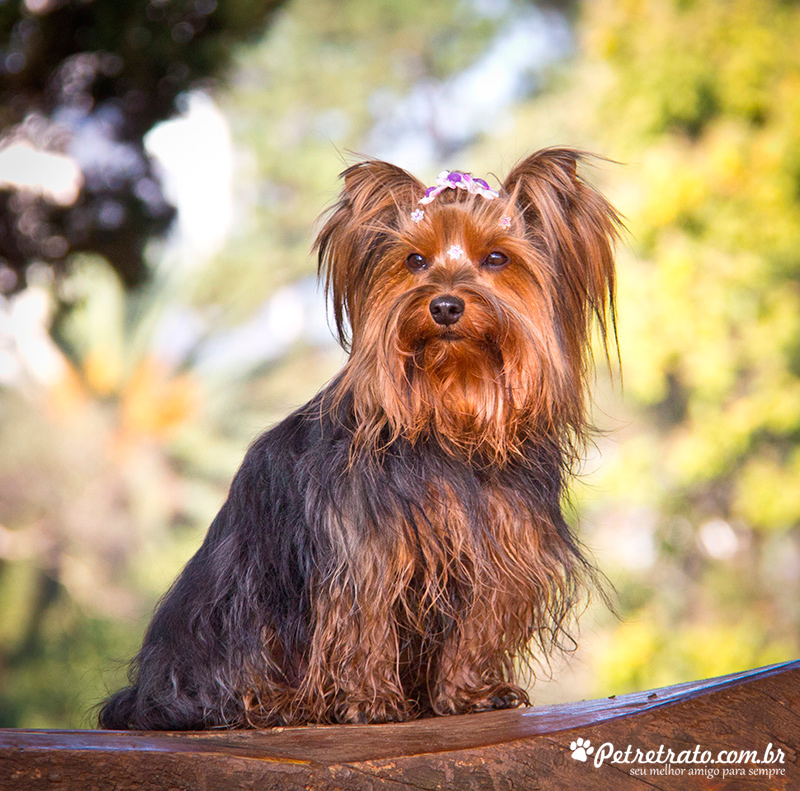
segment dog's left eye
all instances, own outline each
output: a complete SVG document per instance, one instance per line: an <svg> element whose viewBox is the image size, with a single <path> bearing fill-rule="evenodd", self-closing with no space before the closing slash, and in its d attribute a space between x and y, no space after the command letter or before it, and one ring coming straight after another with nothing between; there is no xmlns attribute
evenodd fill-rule
<svg viewBox="0 0 800 791"><path fill-rule="evenodd" d="M497 251L488 254L482 261L481 266L490 269L496 270L501 269L509 263L509 258L504 253Z"/></svg>
<svg viewBox="0 0 800 791"><path fill-rule="evenodd" d="M416 253L411 253L406 260L406 264L409 270L413 272L420 271L428 268L428 262L426 258L420 254Z"/></svg>

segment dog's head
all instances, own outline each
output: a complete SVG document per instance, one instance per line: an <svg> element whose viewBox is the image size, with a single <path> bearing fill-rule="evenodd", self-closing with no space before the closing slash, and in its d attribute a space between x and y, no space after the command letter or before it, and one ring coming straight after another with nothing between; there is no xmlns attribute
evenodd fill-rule
<svg viewBox="0 0 800 791"><path fill-rule="evenodd" d="M465 173L442 174L429 189L404 170L380 161L365 161L345 170L343 194L317 239L321 274L325 280L340 338L351 350L351 358L339 383L354 394L356 417L364 438L378 439L388 427L390 439L401 435L413 441L432 435L452 449L488 451L494 459L504 459L531 433L580 433L584 426L584 387L590 327L596 317L604 339L614 314L613 246L619 219L607 201L576 174L582 153L568 149L548 149L533 155L514 168L498 191Z"/></svg>

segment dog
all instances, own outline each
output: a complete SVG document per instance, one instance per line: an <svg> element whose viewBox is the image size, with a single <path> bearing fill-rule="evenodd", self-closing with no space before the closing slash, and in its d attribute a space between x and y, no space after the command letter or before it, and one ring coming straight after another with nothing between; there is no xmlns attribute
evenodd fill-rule
<svg viewBox="0 0 800 791"><path fill-rule="evenodd" d="M445 171L430 188L399 167L377 160L362 161L343 171L343 190L314 244L340 340L351 353L343 369L316 397L253 442L203 543L159 604L130 670L130 685L110 697L100 710L99 726L110 729L189 729L265 727L319 723L378 723L530 705L519 678L520 664L536 648L544 655L562 641L567 617L596 573L561 513L565 490L590 430L586 386L593 367L589 340L595 325L607 346L614 329L614 248L621 224L613 207L577 173L586 154L566 147L538 151L514 167L498 191L469 173Z"/></svg>

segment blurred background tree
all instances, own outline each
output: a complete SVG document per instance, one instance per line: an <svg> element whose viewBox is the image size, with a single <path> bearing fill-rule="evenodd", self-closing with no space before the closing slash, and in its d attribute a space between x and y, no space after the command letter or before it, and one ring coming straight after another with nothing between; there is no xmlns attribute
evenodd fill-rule
<svg viewBox="0 0 800 791"><path fill-rule="evenodd" d="M800 151L799 6L774 0L649 0L547 5L518 0L428 3L421 0L289 0L277 11L266 1L204 2L49 3L2 4L0 186L13 212L0 214L0 282L9 295L0 306L0 725L46 727L90 725L92 704L122 680L121 661L135 651L152 605L202 539L250 439L318 389L343 361L328 331L309 253L315 218L336 194L336 173L358 153L392 159L429 182L443 166L502 174L522 155L542 145L575 144L628 164L602 164L592 175L626 215L631 233L620 254L619 329L625 388L598 374L598 420L604 430L573 498L584 538L618 589L619 621L599 608L586 614L577 654L533 693L539 702L614 693L726 672L797 656L800 630ZM123 211L128 230L112 242L83 244L71 229L102 227L102 210L110 184L138 201L139 210ZM53 194L3 167L19 164L19 147L63 156L45 172L73 174L73 191ZM149 243L169 226L173 204L179 211L163 245ZM39 64L45 41L52 80ZM58 12L79 25L57 26Z"/></svg>
<svg viewBox="0 0 800 791"><path fill-rule="evenodd" d="M217 0L92 0L9 0L0 5L0 141L5 153L0 168L0 293L24 287L29 266L43 263L60 270L76 251L101 253L129 286L143 282L148 271L143 251L151 236L163 234L173 217L173 209L162 195L160 181L142 140L153 126L175 114L179 97L187 90L225 74L238 43L259 36L282 0L244 0L218 5Z"/></svg>

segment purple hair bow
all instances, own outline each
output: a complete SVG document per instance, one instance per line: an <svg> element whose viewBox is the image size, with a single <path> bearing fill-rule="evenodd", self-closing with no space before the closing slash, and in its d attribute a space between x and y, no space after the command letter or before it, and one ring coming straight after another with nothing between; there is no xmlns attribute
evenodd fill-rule
<svg viewBox="0 0 800 791"><path fill-rule="evenodd" d="M447 189L462 189L472 194L480 195L486 199L493 200L499 196L498 192L490 188L487 182L482 179L473 177L470 173L455 171L443 171L436 179L435 185L428 187L423 198L419 200L419 204L427 204L433 201L437 195Z"/></svg>

